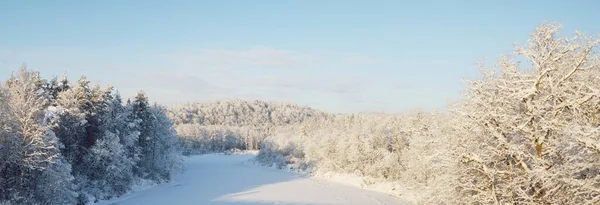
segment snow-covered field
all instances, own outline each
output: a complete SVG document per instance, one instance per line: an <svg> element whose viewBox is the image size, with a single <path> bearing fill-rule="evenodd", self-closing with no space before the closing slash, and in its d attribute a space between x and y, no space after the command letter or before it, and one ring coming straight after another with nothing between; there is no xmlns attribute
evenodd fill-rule
<svg viewBox="0 0 600 205"><path fill-rule="evenodd" d="M251 205L266 204L312 204L316 205L335 204L355 204L359 205L380 204L406 204L400 199L383 193L375 192L311 177L305 175L252 165L247 161L256 155L250 154L242 155L213 155L193 156L185 159L186 171L175 175L172 183L163 184L146 189L137 191L117 199L98 203L98 205L165 205L169 204L186 205L190 204L199 205L218 205L241 204Z"/></svg>

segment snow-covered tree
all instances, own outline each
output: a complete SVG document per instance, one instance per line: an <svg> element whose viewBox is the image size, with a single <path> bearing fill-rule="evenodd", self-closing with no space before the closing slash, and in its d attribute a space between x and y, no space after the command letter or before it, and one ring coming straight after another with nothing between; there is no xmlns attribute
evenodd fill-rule
<svg viewBox="0 0 600 205"><path fill-rule="evenodd" d="M124 147L127 158L135 164L139 161L139 148L137 145L139 134L140 134L138 126L140 122L134 118L131 107L123 105L122 99L119 93L117 91L114 95L110 103L110 110L107 114L103 119L106 125L105 129L118 135L120 142Z"/></svg>
<svg viewBox="0 0 600 205"><path fill-rule="evenodd" d="M71 166L65 159L61 157L53 164L42 172L40 177L36 181L34 189L36 190L34 196L40 204L75 204L77 198L79 194L75 191L74 178L71 174Z"/></svg>
<svg viewBox="0 0 600 205"><path fill-rule="evenodd" d="M180 164L182 163L181 154L181 150L179 146L177 134L173 128L173 124L167 116L167 112L165 108L156 104L151 107L151 113L154 119L152 128L154 128L151 145L153 150L151 158L153 161L153 165L152 169L158 179L165 180L171 180L171 173L180 170Z"/></svg>
<svg viewBox="0 0 600 205"><path fill-rule="evenodd" d="M573 38L556 37L561 26L554 24L546 23L536 28L530 39L523 47L517 47L515 55L508 55L499 60L495 69L486 69L479 80L470 81L464 100L454 110L460 118L460 123L456 125L460 130L457 136L460 146L455 149L462 154L456 204L600 204L600 106L600 62L593 50L600 42L598 38L585 35L577 31ZM519 63L520 59L524 59L527 64Z"/></svg>
<svg viewBox="0 0 600 205"><path fill-rule="evenodd" d="M135 162L128 158L124 146L121 144L118 136L110 131L106 131L102 137L90 150L86 156L86 160L89 164L90 171L89 178L94 180L90 186L96 189L100 190L99 195L94 197L104 199L109 198L112 196L119 196L125 193L131 189L133 182L133 175L132 168Z"/></svg>
<svg viewBox="0 0 600 205"><path fill-rule="evenodd" d="M90 142L87 136L87 119L90 114L89 110L91 106L90 97L90 91L88 87L89 81L83 76L78 82L78 83L67 90L59 93L56 102L57 115L58 117L54 124L54 131L63 144L64 146L60 151L71 165L75 173L81 173L86 169L83 165L83 158L89 147Z"/></svg>
<svg viewBox="0 0 600 205"><path fill-rule="evenodd" d="M131 103L132 115L133 119L139 123L139 133L138 140L136 144L139 150L140 159L136 168L137 175L146 178L150 173L153 166L154 161L151 159L154 155L154 151L152 146L155 142L153 138L154 134L154 120L151 112L150 107L147 96L143 92L139 92Z"/></svg>

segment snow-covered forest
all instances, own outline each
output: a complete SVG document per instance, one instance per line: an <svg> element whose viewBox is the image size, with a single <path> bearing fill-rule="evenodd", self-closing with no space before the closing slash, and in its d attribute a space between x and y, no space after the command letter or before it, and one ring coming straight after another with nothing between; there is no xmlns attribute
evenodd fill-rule
<svg viewBox="0 0 600 205"><path fill-rule="evenodd" d="M181 162L176 135L171 122L167 117L165 108L158 105L150 105L147 97L141 91L134 99L124 102L118 92L114 92L112 87L103 88L98 85L94 86L84 77L73 83L69 82L65 75L60 81L55 78L48 80L42 79L39 73L22 68L0 85L0 204L83 204L119 196L129 191L135 186L142 183L159 183L170 179L172 172L176 170Z"/></svg>
<svg viewBox="0 0 600 205"><path fill-rule="evenodd" d="M259 101L227 100L229 101L216 101L173 106L169 107L169 116L173 121L178 134L182 143L183 153L187 155L236 150L258 150L260 146L260 142L279 128L289 126L298 125L308 119L327 119L333 117L331 114L304 106L300 106L288 103L283 103Z"/></svg>
<svg viewBox="0 0 600 205"><path fill-rule="evenodd" d="M479 64L480 76L466 82L463 98L451 104L443 111L425 111L417 109L403 114L368 113L352 114L333 114L307 107L284 103L235 100L195 103L166 107L150 103L142 92L125 103L113 88L91 87L85 77L72 84L66 78L45 80L40 78L39 73L22 69L0 85L0 204L81 204L123 195L140 183L169 181L172 173L179 168L182 154L189 155L240 150L260 150L254 161L262 165L307 172L315 176L349 175L362 178L364 188L374 187L418 204L600 204L600 59L595 50L600 42L600 38L577 32L571 37L560 37L561 25L545 22L532 32L528 41L516 47L514 52L504 55L493 65Z"/></svg>

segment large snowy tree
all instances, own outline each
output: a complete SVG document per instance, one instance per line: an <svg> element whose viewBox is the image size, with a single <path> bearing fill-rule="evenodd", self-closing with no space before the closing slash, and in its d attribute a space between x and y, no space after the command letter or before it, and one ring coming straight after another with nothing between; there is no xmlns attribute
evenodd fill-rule
<svg viewBox="0 0 600 205"><path fill-rule="evenodd" d="M560 25L547 23L538 27L525 45L516 49L516 55L506 56L499 61L494 69L484 70L481 79L469 82L465 101L459 104L455 111L460 117L460 123L456 127L462 130L456 135L460 145L457 149L462 155L462 162L459 170L460 180L457 185L460 191L456 203L467 204L506 204L600 204L600 90L600 62L593 50L600 43L600 39L577 32L573 38L557 37Z"/></svg>

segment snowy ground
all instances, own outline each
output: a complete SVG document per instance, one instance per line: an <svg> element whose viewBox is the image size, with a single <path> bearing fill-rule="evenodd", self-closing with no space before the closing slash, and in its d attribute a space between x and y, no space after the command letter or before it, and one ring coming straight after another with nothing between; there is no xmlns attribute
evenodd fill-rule
<svg viewBox="0 0 600 205"><path fill-rule="evenodd" d="M311 204L315 205L346 204L368 205L373 204L406 204L401 199L382 193L369 191L355 187L345 185L310 177L304 175L251 165L247 161L256 155L246 154L244 155L209 155L188 157L185 161L186 171L175 176L173 182L138 191L118 199L97 203L101 205L165 205L169 204L186 205L221 205L244 204L249 205L272 204Z"/></svg>

